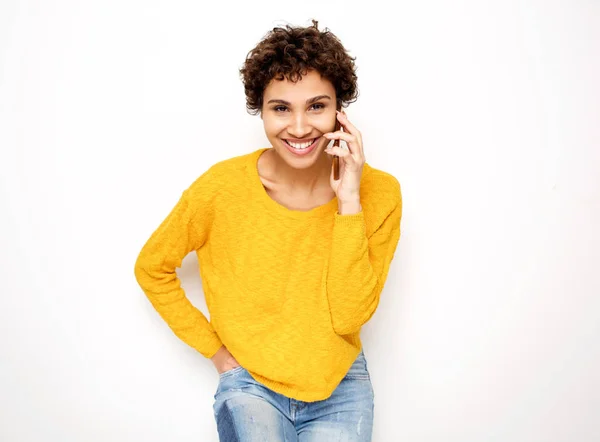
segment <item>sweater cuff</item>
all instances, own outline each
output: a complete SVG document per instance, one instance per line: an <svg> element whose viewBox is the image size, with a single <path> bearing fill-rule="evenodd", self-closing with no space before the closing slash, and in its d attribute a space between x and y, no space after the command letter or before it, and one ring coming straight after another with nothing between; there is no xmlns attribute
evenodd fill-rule
<svg viewBox="0 0 600 442"><path fill-rule="evenodd" d="M344 226L363 225L365 224L364 211L361 211L355 214L347 215L342 215L336 212L335 215L335 224Z"/></svg>
<svg viewBox="0 0 600 442"><path fill-rule="evenodd" d="M209 343L200 351L205 357L209 359L213 357L223 344L222 343L219 337L218 337L216 333L214 333Z"/></svg>

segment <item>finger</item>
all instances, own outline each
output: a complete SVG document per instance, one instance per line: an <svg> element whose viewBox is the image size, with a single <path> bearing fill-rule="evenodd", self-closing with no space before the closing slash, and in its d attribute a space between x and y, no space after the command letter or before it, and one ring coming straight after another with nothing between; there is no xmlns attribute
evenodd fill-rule
<svg viewBox="0 0 600 442"><path fill-rule="evenodd" d="M333 146L329 148L324 150L324 152L330 155L335 155L341 158L344 158L345 160L350 159L355 162L354 158L351 153L347 150L339 146Z"/></svg>
<svg viewBox="0 0 600 442"><path fill-rule="evenodd" d="M335 132L326 133L322 136L330 140L342 140L346 142L348 146L352 153L354 153L359 150L359 140L353 135L346 132L337 131Z"/></svg>
<svg viewBox="0 0 600 442"><path fill-rule="evenodd" d="M337 111L337 117L340 123L346 130L346 132L348 132L352 134L362 141L362 135L358 129L350 122L347 116L344 112L341 112Z"/></svg>
<svg viewBox="0 0 600 442"><path fill-rule="evenodd" d="M333 132L329 132L322 135L329 139L341 139L347 142L357 142L358 140L355 136L349 133L341 131L337 131Z"/></svg>
<svg viewBox="0 0 600 442"><path fill-rule="evenodd" d="M362 136L361 132L350 122L345 112L339 112L338 115L338 119L340 123L345 130L353 135L357 138L358 152L361 158L364 158L364 154Z"/></svg>

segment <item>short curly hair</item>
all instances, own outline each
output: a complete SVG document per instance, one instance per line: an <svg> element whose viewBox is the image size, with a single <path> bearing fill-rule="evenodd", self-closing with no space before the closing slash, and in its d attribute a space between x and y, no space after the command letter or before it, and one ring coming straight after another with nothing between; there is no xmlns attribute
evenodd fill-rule
<svg viewBox="0 0 600 442"><path fill-rule="evenodd" d="M272 79L281 80L285 78L295 83L310 71L314 69L331 82L335 88L338 108L344 107L358 98L357 80L355 58L349 55L338 38L327 29L320 32L317 21L312 20L313 25L308 27L274 27L248 54L240 72L245 91L247 111L254 115L261 113L263 104L263 93Z"/></svg>

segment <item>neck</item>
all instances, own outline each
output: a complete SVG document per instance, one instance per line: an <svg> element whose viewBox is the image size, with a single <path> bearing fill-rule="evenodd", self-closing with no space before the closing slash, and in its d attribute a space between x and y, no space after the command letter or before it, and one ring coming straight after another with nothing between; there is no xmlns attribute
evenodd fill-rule
<svg viewBox="0 0 600 442"><path fill-rule="evenodd" d="M311 193L315 190L329 185L329 181L331 170L332 160L328 155L323 153L315 163L308 168L298 169L291 167L273 150L273 171L278 181L292 192L305 193Z"/></svg>

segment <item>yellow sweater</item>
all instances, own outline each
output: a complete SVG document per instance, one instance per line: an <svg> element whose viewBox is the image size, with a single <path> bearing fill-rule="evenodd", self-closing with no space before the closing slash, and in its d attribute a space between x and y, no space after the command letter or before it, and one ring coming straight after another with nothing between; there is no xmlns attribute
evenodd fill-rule
<svg viewBox="0 0 600 442"><path fill-rule="evenodd" d="M343 378L362 348L359 331L375 312L399 238L402 207L400 185L392 175L365 165L361 179L361 212L353 215L338 215L336 197L328 203L309 211L290 210L279 204L267 194L258 176L257 159L266 149L216 163L185 190L177 204L145 244L136 262L135 273L138 282L154 307L178 337L209 359L223 344L244 368L259 382L288 397L308 402L327 399ZM190 251L196 251L210 321L187 300L175 271Z"/></svg>

